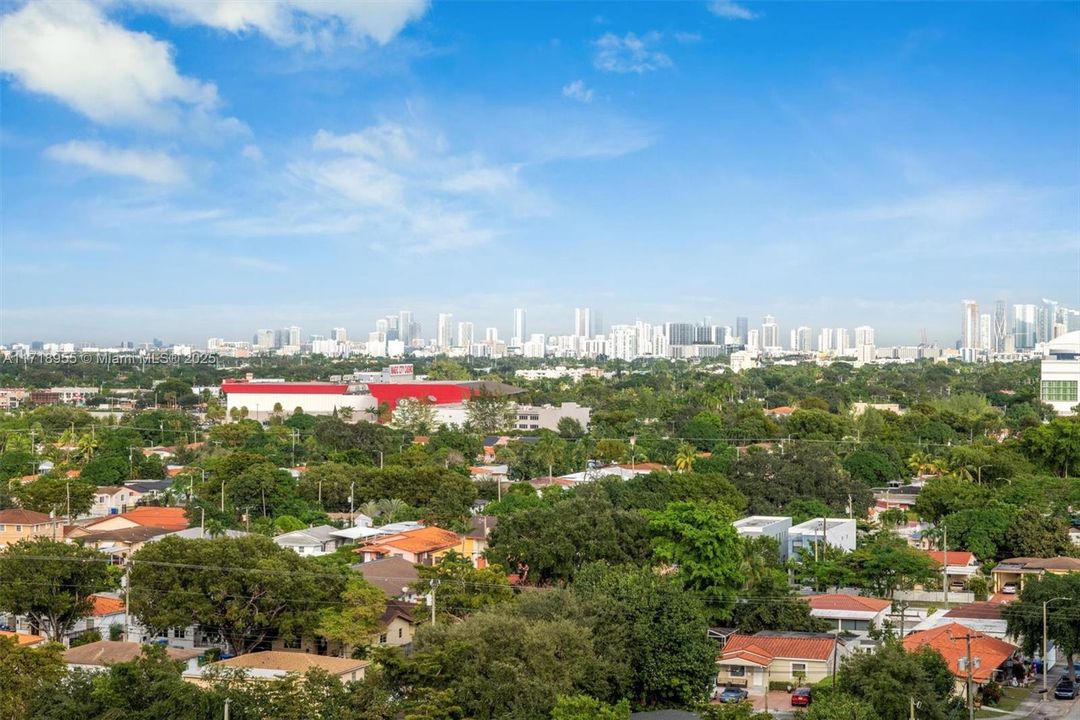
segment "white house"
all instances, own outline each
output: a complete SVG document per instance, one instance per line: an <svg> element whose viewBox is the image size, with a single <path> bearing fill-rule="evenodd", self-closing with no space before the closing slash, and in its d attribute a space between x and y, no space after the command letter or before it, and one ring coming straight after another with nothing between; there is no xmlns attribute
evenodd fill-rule
<svg viewBox="0 0 1080 720"><path fill-rule="evenodd" d="M322 525L278 535L273 538L274 542L280 546L289 548L304 556L317 556L332 553L345 543L344 539L336 535L338 529L329 525Z"/></svg>
<svg viewBox="0 0 1080 720"><path fill-rule="evenodd" d="M839 518L815 518L794 526L788 530L789 544L788 553L790 557L798 555L799 550L804 548L812 552L817 544L823 544L849 552L856 549L856 523L855 519Z"/></svg>
<svg viewBox="0 0 1080 720"><path fill-rule="evenodd" d="M876 598L845 594L822 594L804 597L811 609L810 615L829 621L838 632L848 632L858 635L867 635L872 628L880 628L892 611L891 601Z"/></svg>
<svg viewBox="0 0 1080 720"><path fill-rule="evenodd" d="M781 560L786 560L788 556L789 544L789 531L793 521L790 517L776 516L760 516L756 515L746 517L734 522L733 525L738 535L747 538L770 537L778 543Z"/></svg>
<svg viewBox="0 0 1080 720"><path fill-rule="evenodd" d="M95 489L94 501L90 509L90 515L96 517L125 513L134 507L138 500L143 494L134 488L123 486L100 486Z"/></svg>

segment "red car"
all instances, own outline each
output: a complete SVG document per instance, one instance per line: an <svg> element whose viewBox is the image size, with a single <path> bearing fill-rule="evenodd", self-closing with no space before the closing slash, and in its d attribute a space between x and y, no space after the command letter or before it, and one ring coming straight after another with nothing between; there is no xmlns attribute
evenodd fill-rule
<svg viewBox="0 0 1080 720"><path fill-rule="evenodd" d="M791 696L791 706L802 706L804 707L810 705L812 701L812 693L810 688L806 687L795 689Z"/></svg>

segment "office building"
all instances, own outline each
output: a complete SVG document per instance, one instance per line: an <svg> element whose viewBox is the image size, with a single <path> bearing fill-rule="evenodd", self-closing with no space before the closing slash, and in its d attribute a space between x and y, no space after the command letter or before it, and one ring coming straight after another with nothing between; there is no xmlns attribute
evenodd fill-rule
<svg viewBox="0 0 1080 720"><path fill-rule="evenodd" d="M845 328L836 328L836 348L837 354L843 355L847 355L852 348L849 331Z"/></svg>
<svg viewBox="0 0 1080 720"><path fill-rule="evenodd" d="M1008 336L1008 330L1006 304L1004 300L997 300L995 306L992 341L994 351L998 353L1002 353L1006 352L1006 339Z"/></svg>
<svg viewBox="0 0 1080 720"><path fill-rule="evenodd" d="M990 314L981 314L979 318L979 348L986 353L992 352L993 347L993 339L992 335L993 319Z"/></svg>
<svg viewBox="0 0 1080 720"><path fill-rule="evenodd" d="M1013 330L1014 344L1017 351L1033 349L1037 340L1039 308L1032 304L1019 304L1013 306Z"/></svg>
<svg viewBox="0 0 1080 720"><path fill-rule="evenodd" d="M691 345L695 343L697 336L696 327L693 323L676 322L664 324L664 334L668 341L669 345L674 346Z"/></svg>
<svg viewBox="0 0 1080 720"><path fill-rule="evenodd" d="M818 351L822 353L827 353L831 352L835 349L834 340L834 330L831 328L822 328L819 334L818 343Z"/></svg>
<svg viewBox="0 0 1080 720"><path fill-rule="evenodd" d="M737 317L735 326L736 340L736 344L747 344L749 338L748 331L748 318L744 317Z"/></svg>
<svg viewBox="0 0 1080 720"><path fill-rule="evenodd" d="M468 353L473 343L474 327L472 322L459 322L457 326L457 347L464 348Z"/></svg>
<svg viewBox="0 0 1080 720"><path fill-rule="evenodd" d="M415 339L412 333L414 323L413 320L413 315L411 311L403 310L398 313L398 338L407 346Z"/></svg>
<svg viewBox="0 0 1080 720"><path fill-rule="evenodd" d="M453 341L453 330L452 323L453 315L450 313L439 313L437 322L436 345L440 351L445 351L452 347Z"/></svg>
<svg viewBox="0 0 1080 720"><path fill-rule="evenodd" d="M978 306L976 302L972 300L963 300L962 305L963 309L961 331L960 348L974 349L979 347L979 315Z"/></svg>
<svg viewBox="0 0 1080 720"><path fill-rule="evenodd" d="M331 339L337 343L343 343L347 342L347 330L343 327L337 327L332 329L331 334Z"/></svg>
<svg viewBox="0 0 1080 720"><path fill-rule="evenodd" d="M513 312L513 328L511 340L511 346L515 347L519 347L524 343L528 336L527 329L527 316L525 308L515 308Z"/></svg>
<svg viewBox="0 0 1080 720"><path fill-rule="evenodd" d="M780 340L780 329L773 316L766 315L762 324L760 337L763 349L773 349L781 347Z"/></svg>
<svg viewBox="0 0 1080 720"><path fill-rule="evenodd" d="M1080 402L1080 330L1059 336L1045 345L1040 371L1040 401L1049 404L1058 415L1075 415L1074 409Z"/></svg>
<svg viewBox="0 0 1080 720"><path fill-rule="evenodd" d="M589 308L575 308L574 313L574 335L578 337L590 337L592 328L591 312Z"/></svg>
<svg viewBox="0 0 1080 720"><path fill-rule="evenodd" d="M267 351L272 350L275 346L275 334L273 330L267 329L260 329L256 331L253 340L253 348L259 351Z"/></svg>

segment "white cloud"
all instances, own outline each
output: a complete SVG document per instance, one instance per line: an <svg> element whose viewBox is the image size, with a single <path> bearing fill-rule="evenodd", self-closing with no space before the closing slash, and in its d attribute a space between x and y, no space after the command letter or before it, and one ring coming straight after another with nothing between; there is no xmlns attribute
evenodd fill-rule
<svg viewBox="0 0 1080 720"><path fill-rule="evenodd" d="M752 20L758 17L756 13L732 0L714 0L709 5L709 9L713 14L726 19L739 20Z"/></svg>
<svg viewBox="0 0 1080 720"><path fill-rule="evenodd" d="M132 177L156 184L172 184L183 182L187 177L180 163L172 157L162 152L127 149L110 147L102 143L89 141L71 141L66 143L50 146L44 153L53 160L79 165L104 174Z"/></svg>
<svg viewBox="0 0 1080 720"><path fill-rule="evenodd" d="M576 100L585 103L591 102L593 98L593 90L587 87L584 81L579 79L573 81L562 88L562 94L564 97Z"/></svg>
<svg viewBox="0 0 1080 720"><path fill-rule="evenodd" d="M654 47L661 41L661 35L654 30L639 37L631 32L621 37L612 33L605 34L594 43L597 49L594 59L594 64L597 69L605 72L641 74L660 69L671 67L673 63L669 56Z"/></svg>
<svg viewBox="0 0 1080 720"><path fill-rule="evenodd" d="M489 193L512 187L516 182L517 168L477 167L456 174L442 182L440 187L449 192L466 194L471 193Z"/></svg>
<svg viewBox="0 0 1080 720"><path fill-rule="evenodd" d="M384 160L388 159L407 160L415 155L405 129L397 124L385 122L354 133L339 135L320 129L314 137L313 146L315 150L336 150L350 154L365 156L375 160Z"/></svg>
<svg viewBox="0 0 1080 720"><path fill-rule="evenodd" d="M241 151L242 156L254 162L259 163L264 162L264 156L260 147L255 144L251 143L244 146Z"/></svg>
<svg viewBox="0 0 1080 720"><path fill-rule="evenodd" d="M280 45L296 45L309 49L331 45L341 40L354 41L372 40L382 46L394 39L408 23L421 17L427 12L428 0L277 0L158 0L130 0L135 6L163 12L176 21L200 24L233 33L259 32Z"/></svg>
<svg viewBox="0 0 1080 720"><path fill-rule="evenodd" d="M287 269L284 265L259 257L236 256L229 258L229 262L235 266L242 268L251 269L263 272L283 272Z"/></svg>
<svg viewBox="0 0 1080 720"><path fill-rule="evenodd" d="M178 126L178 119L184 111L205 117L213 114L218 101L216 86L180 74L174 65L171 46L145 33L130 31L106 18L97 6L83 0L33 0L17 10L0 18L0 72L13 78L27 90L53 97L93 120L105 124L143 125L161 128Z"/></svg>

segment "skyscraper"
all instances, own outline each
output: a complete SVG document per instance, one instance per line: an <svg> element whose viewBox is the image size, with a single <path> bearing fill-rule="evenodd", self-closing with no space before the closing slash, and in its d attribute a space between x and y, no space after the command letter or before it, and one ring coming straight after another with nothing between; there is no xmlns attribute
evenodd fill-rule
<svg viewBox="0 0 1080 720"><path fill-rule="evenodd" d="M257 350L269 350L274 348L275 338L275 334L273 330L267 329L258 329L255 334L253 344Z"/></svg>
<svg viewBox="0 0 1080 720"><path fill-rule="evenodd" d="M1008 335L1008 330L1006 304L1004 300L997 300L995 304L995 308L993 328L993 339L992 337L993 349L997 352L1002 353L1006 351L1006 339Z"/></svg>
<svg viewBox="0 0 1080 720"><path fill-rule="evenodd" d="M993 341L992 334L993 320L991 315L987 313L979 316L979 348L988 353L993 350Z"/></svg>
<svg viewBox="0 0 1080 720"><path fill-rule="evenodd" d="M591 321L591 312L589 308L575 308L574 315L574 335L581 337L590 337L592 328Z"/></svg>
<svg viewBox="0 0 1080 720"><path fill-rule="evenodd" d="M765 315L761 330L761 340L763 348L776 348L780 347L780 331L774 317L770 315Z"/></svg>
<svg viewBox="0 0 1080 720"><path fill-rule="evenodd" d="M346 328L342 327L337 327L332 329L331 334L331 339L338 343L342 343L347 341L347 332Z"/></svg>
<svg viewBox="0 0 1080 720"><path fill-rule="evenodd" d="M398 331L399 339L403 341L407 347L411 343L414 338L412 334L413 327L413 315L411 311L403 310L399 312Z"/></svg>
<svg viewBox="0 0 1080 720"><path fill-rule="evenodd" d="M857 349L865 346L875 346L875 332L873 327L869 326L860 326L855 328L855 346Z"/></svg>
<svg viewBox="0 0 1080 720"><path fill-rule="evenodd" d="M836 350L838 354L843 355L847 353L851 349L850 336L849 331L845 328L836 328Z"/></svg>
<svg viewBox="0 0 1080 720"><path fill-rule="evenodd" d="M831 328L822 328L819 334L818 345L818 351L824 353L830 352L835 349L834 342L834 330Z"/></svg>
<svg viewBox="0 0 1080 720"><path fill-rule="evenodd" d="M517 347L521 347L528 338L527 331L527 316L525 308L515 308L513 312L513 329L511 341L512 346Z"/></svg>
<svg viewBox="0 0 1080 720"><path fill-rule="evenodd" d="M748 317L737 317L735 326L736 340L736 344L748 344Z"/></svg>
<svg viewBox="0 0 1080 720"><path fill-rule="evenodd" d="M472 322L464 321L457 324L457 346L463 348L467 351L470 349L473 343L474 327Z"/></svg>
<svg viewBox="0 0 1080 720"><path fill-rule="evenodd" d="M811 343L811 328L806 326L801 326L795 331L796 345L795 349L800 352L809 352L812 350Z"/></svg>
<svg viewBox="0 0 1080 720"><path fill-rule="evenodd" d="M693 323L677 322L671 322L664 325L664 334L667 339L669 345L673 346L694 345L697 335L697 331L696 327Z"/></svg>
<svg viewBox="0 0 1080 720"><path fill-rule="evenodd" d="M1034 349L1037 339L1037 330L1038 308L1033 304L1019 304L1013 306L1014 315L1013 320L1013 330L1015 349L1020 350Z"/></svg>
<svg viewBox="0 0 1080 720"><path fill-rule="evenodd" d="M439 349L444 351L452 347L453 341L453 332L452 321L453 315L450 313L438 313L436 340L437 346Z"/></svg>
<svg viewBox="0 0 1080 720"><path fill-rule="evenodd" d="M960 348L979 348L979 317L978 306L976 302L972 300L962 300L963 307Z"/></svg>
<svg viewBox="0 0 1080 720"><path fill-rule="evenodd" d="M301 345L301 328L298 326L290 326L288 329L288 345L298 347Z"/></svg>

